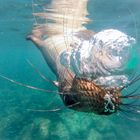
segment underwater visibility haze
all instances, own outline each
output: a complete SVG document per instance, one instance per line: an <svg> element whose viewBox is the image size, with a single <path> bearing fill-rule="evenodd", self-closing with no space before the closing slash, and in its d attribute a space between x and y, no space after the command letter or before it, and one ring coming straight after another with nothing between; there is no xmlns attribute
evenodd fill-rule
<svg viewBox="0 0 140 140"><path fill-rule="evenodd" d="M105 0L89 0L87 8L88 12L86 10L81 11L79 19L74 20L73 15L67 9L63 11L70 14L68 18L67 15L61 16L61 12L56 16L55 10L61 8L57 6L57 2L54 0L54 6L57 9L47 9L48 15L39 14L47 3L48 6L53 0L26 0L22 1L14 0L0 0L0 73L1 77L0 82L0 140L68 140L72 139L77 140L107 140L111 139L116 140L139 140L140 134L140 121L139 107L140 103L139 99L140 91L139 87L140 83L139 79L132 80L136 77L139 77L140 73L139 69L140 65L139 61L140 59L139 55L140 51L139 47L140 41L140 12L139 8L140 2L139 0L125 0L121 1ZM86 78L104 87L116 86L120 88L128 83L128 87L122 91L123 98L132 93L129 97L129 101L127 100L122 103L127 104L132 102L131 106L127 106L127 111L114 111L114 105L106 104L107 113L98 112L96 109L94 111L96 114L90 112L82 108L86 112L78 112L79 108L70 109L72 104L71 103L69 108L65 107L70 102L66 102L66 98L59 95L63 90L59 89L55 86L50 81L57 81L59 76L62 81L65 76L65 72L63 70L63 66L72 71L72 75L70 71L67 76L73 77L73 72L78 77ZM51 49L49 54L42 55L42 50L37 48L31 41L27 41L26 39L31 40L39 46L34 40L32 34L34 30L35 34L37 28L43 35L43 41L51 36L53 36L55 32L61 33L61 30L66 31L66 41L64 37L62 42L59 37L53 38L55 43L61 48L55 50L55 55ZM55 31L47 25L48 32L42 31L42 26L35 26L41 23L44 23L44 19L39 17L50 17L49 22L53 23L57 22L61 24L55 29L61 29ZM23 86L24 84L48 90L44 92L27 88ZM22 83L22 86L10 82L2 77L5 76ZM70 29L70 25L65 23L61 18L70 20L73 18L72 31ZM63 44L71 46L71 49L61 49ZM41 77L39 71L50 80L47 81ZM83 29L83 25L89 30L88 35ZM108 114L108 107L111 115L107 116L103 115L95 115L98 114ZM70 8L71 7L75 8L75 4L68 3ZM45 42L48 46L55 45L51 43ZM72 37L73 44L69 43L71 40L68 36ZM135 82L129 86L129 80ZM76 84L72 91L76 92ZM53 59L47 59L53 54ZM58 55L60 61L54 57ZM84 97L79 100L86 101ZM134 95L137 98L130 98ZM81 0L82 3L87 1ZM47 65L46 60L49 60ZM80 107L85 104L80 104ZM58 73L58 67L60 68Z"/></svg>

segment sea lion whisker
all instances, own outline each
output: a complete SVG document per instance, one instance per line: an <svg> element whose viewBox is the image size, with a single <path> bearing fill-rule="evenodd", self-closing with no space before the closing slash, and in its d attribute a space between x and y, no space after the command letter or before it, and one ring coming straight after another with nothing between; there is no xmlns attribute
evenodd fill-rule
<svg viewBox="0 0 140 140"><path fill-rule="evenodd" d="M34 7L34 0L32 0L32 8L33 14L35 10ZM35 16L33 15L34 20L36 25L37 25L37 20Z"/></svg>
<svg viewBox="0 0 140 140"><path fill-rule="evenodd" d="M138 34L137 25L136 18L132 10L128 7L127 8L132 17L134 21L135 34L135 37L137 41L138 39Z"/></svg>
<svg viewBox="0 0 140 140"><path fill-rule="evenodd" d="M40 88L26 84L19 82L16 81L7 77L0 74L0 77L8 81L17 85L31 89L43 92L49 93L50 92L60 94L65 94L57 91L53 91Z"/></svg>
<svg viewBox="0 0 140 140"><path fill-rule="evenodd" d="M31 61L27 60L28 64L39 74L41 78L48 82L52 84L56 87L58 87L59 83L56 81L52 81L47 78L35 67Z"/></svg>
<svg viewBox="0 0 140 140"><path fill-rule="evenodd" d="M66 108L66 106L62 106L62 107L57 108L49 110L39 110L31 109L27 109L28 111L37 112L55 112L60 111ZM78 102L67 106L69 108L73 107L80 104L80 102Z"/></svg>
<svg viewBox="0 0 140 140"><path fill-rule="evenodd" d="M68 39L66 42L65 34L67 37L67 23L66 12L64 12L63 17L63 33L64 41L66 48L67 51L68 49L68 45L67 43ZM65 27L66 29L66 34L65 31ZM62 8L62 10L63 10L63 9ZM65 25L65 23L66 23L66 24Z"/></svg>
<svg viewBox="0 0 140 140"><path fill-rule="evenodd" d="M73 76L72 73L66 68L65 68L72 80L74 78L74 74Z"/></svg>
<svg viewBox="0 0 140 140"><path fill-rule="evenodd" d="M140 121L138 118L133 117L129 117L128 114L130 112L124 112L124 110L122 111L121 109L121 113L120 116L124 117L129 120L134 121Z"/></svg>
<svg viewBox="0 0 140 140"><path fill-rule="evenodd" d="M120 103L120 105L124 106L128 106L136 108L139 107L140 109L140 104L132 104L135 103L135 100L134 102L128 103Z"/></svg>
<svg viewBox="0 0 140 140"><path fill-rule="evenodd" d="M135 90L131 92L126 95L123 96L128 96L133 95L140 89L139 85Z"/></svg>
<svg viewBox="0 0 140 140"><path fill-rule="evenodd" d="M120 91L121 91L126 88L127 88L138 81L139 79L140 81L140 73L138 76L133 79L127 84L121 88L120 87Z"/></svg>
<svg viewBox="0 0 140 140"><path fill-rule="evenodd" d="M120 112L128 116L129 115L131 115L136 114L134 115L139 115L140 112L137 112L140 110L135 110L129 109L125 110L127 109L122 109L122 108L118 111L122 111Z"/></svg>
<svg viewBox="0 0 140 140"><path fill-rule="evenodd" d="M122 106L126 109L128 109L124 111L130 112L136 114L140 113L140 108L133 106L127 105ZM140 107L140 106L139 105L139 107ZM138 111L139 111L139 112L138 113Z"/></svg>
<svg viewBox="0 0 140 140"><path fill-rule="evenodd" d="M124 98L135 99L140 99L140 95L127 95L129 96L125 95L127 96L121 96L118 98L123 98L126 99Z"/></svg>

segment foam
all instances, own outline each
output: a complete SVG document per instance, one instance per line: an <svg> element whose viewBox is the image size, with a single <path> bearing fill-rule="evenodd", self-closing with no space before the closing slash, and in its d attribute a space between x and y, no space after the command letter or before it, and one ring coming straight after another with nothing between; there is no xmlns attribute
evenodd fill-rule
<svg viewBox="0 0 140 140"><path fill-rule="evenodd" d="M106 29L108 30L103 30L99 32L94 35L88 40L81 40L81 42L76 44L71 51L64 51L61 55L61 64L71 69L76 75L80 76L84 76L84 75L88 78L95 80L101 84L105 84L107 80L108 85L110 80L111 82L115 84L118 80L120 82L118 83L123 83L127 82L127 78L125 75L121 75L117 74L120 73L124 71L127 63L128 63L131 50L136 41L135 40L135 39L120 31L113 29Z"/></svg>

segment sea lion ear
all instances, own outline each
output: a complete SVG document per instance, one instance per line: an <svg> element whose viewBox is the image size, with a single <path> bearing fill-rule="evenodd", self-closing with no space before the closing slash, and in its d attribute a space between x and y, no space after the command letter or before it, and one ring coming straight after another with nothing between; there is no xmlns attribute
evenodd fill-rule
<svg viewBox="0 0 140 140"><path fill-rule="evenodd" d="M43 47L44 46L44 42L38 37L34 35L29 35L25 38L28 40L31 40L39 49Z"/></svg>

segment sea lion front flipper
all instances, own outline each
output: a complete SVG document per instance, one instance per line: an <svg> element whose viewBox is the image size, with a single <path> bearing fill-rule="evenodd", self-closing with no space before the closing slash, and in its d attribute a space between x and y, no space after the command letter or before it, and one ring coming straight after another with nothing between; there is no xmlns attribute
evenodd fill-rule
<svg viewBox="0 0 140 140"><path fill-rule="evenodd" d="M31 40L39 49L41 49L39 48L44 46L44 42L38 37L33 35L29 35L25 38L28 40Z"/></svg>

